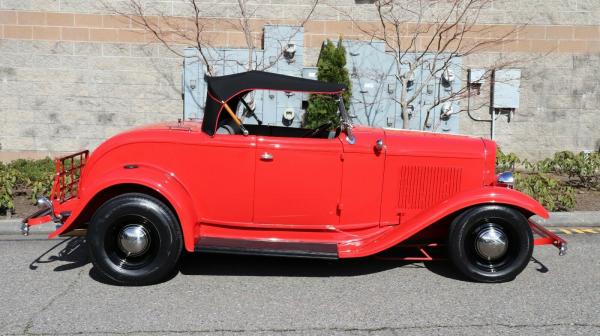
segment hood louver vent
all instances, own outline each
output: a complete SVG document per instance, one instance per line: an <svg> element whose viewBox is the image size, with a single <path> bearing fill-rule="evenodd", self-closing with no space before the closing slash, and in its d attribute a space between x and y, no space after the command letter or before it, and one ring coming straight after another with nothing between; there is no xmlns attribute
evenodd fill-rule
<svg viewBox="0 0 600 336"><path fill-rule="evenodd" d="M402 221L406 220L420 210L424 209L448 199L460 191L461 187L462 168L448 167L414 166L401 166L399 174L400 178L399 185L399 189L400 193L398 207L403 214Z"/></svg>

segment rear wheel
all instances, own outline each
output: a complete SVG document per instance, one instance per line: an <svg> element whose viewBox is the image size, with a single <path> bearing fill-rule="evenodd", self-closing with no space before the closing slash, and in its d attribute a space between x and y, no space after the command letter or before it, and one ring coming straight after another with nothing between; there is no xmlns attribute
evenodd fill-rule
<svg viewBox="0 0 600 336"><path fill-rule="evenodd" d="M480 282L503 282L513 280L527 265L531 257L533 249L533 236L527 219L521 212L509 207L497 205L486 205L473 208L460 215L452 222L449 234L449 256L456 268L469 279Z"/></svg>
<svg viewBox="0 0 600 336"><path fill-rule="evenodd" d="M134 285L143 285L156 283L165 279L174 269L181 253L183 243L180 227L177 219L169 207L156 198L140 193L129 193L112 198L100 207L93 216L90 223L87 236L90 253L93 264L103 276L119 284Z"/></svg>

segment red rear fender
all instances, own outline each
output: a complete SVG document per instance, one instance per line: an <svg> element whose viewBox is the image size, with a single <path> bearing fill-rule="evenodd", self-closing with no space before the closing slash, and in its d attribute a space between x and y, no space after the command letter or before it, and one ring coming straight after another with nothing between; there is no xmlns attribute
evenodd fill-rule
<svg viewBox="0 0 600 336"><path fill-rule="evenodd" d="M406 222L392 228L386 231L380 236L360 243L354 242L340 244L340 257L357 257L371 255L387 249L400 243L410 238L420 231L444 218L455 214L467 208L478 205L485 204L502 204L511 206L519 209L528 217L534 214L538 215L544 218L548 218L549 214L537 201L525 194L511 189L499 187L483 187L480 189L471 190L462 192L447 200L437 205L422 211L417 215Z"/></svg>
<svg viewBox="0 0 600 336"><path fill-rule="evenodd" d="M119 167L107 172L90 173L81 186L80 199L73 203L69 210L66 203L60 208L71 211L71 215L63 225L48 237L52 238L66 232L80 224L80 216L84 210L96 211L94 209L87 209L88 204L96 207L91 202L96 196L107 190L118 186L139 186L151 189L164 197L176 212L181 224L186 250L193 251L194 247L194 228L197 221L195 206L189 193L173 173L164 171L154 166L139 164L135 169L127 169ZM121 190L127 192L125 187Z"/></svg>

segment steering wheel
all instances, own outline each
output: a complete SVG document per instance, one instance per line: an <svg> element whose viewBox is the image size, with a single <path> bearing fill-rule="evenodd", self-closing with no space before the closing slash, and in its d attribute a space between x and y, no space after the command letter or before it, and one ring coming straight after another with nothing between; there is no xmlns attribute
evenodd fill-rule
<svg viewBox="0 0 600 336"><path fill-rule="evenodd" d="M304 137L312 137L319 133L328 129L333 125L333 121L329 121L325 123L320 125L316 128L303 136Z"/></svg>

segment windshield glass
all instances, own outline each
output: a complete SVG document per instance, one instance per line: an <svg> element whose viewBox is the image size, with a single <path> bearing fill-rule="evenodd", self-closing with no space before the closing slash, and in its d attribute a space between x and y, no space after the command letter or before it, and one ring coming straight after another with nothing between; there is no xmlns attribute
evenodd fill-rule
<svg viewBox="0 0 600 336"><path fill-rule="evenodd" d="M347 124L348 119L342 104L342 111L336 94L332 95L285 91L261 90L254 90L241 93L228 101L222 103L222 109L218 115L217 134L241 135L261 135L295 137L330 139L336 137L341 132L342 124Z"/></svg>

